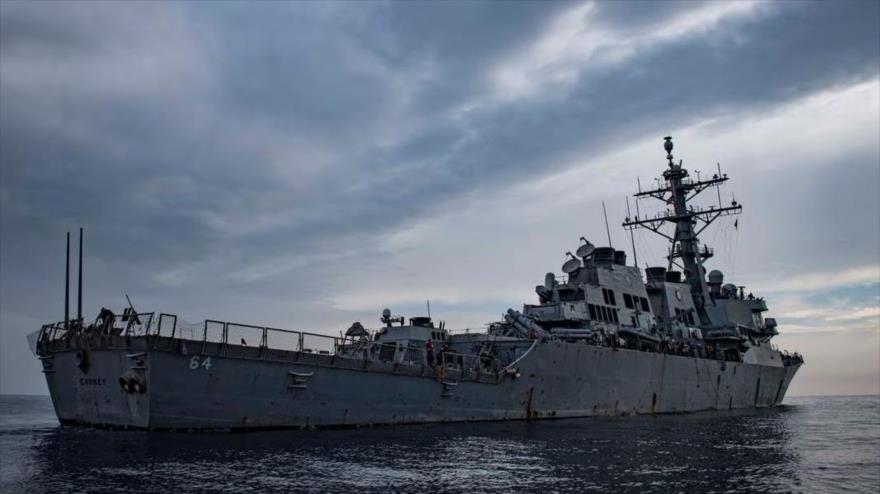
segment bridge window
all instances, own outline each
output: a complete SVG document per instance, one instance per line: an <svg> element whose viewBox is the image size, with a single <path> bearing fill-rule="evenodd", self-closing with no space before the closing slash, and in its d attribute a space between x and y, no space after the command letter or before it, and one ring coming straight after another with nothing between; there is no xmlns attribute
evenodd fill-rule
<svg viewBox="0 0 880 494"><path fill-rule="evenodd" d="M635 309L634 305L633 298L631 295L624 293L623 295L625 307L629 309Z"/></svg>
<svg viewBox="0 0 880 494"><path fill-rule="evenodd" d="M585 293L582 289L572 290L558 290L559 300L563 302L577 302L585 300Z"/></svg>
<svg viewBox="0 0 880 494"><path fill-rule="evenodd" d="M616 306L615 294L613 290L602 288L604 302L608 305Z"/></svg>
<svg viewBox="0 0 880 494"><path fill-rule="evenodd" d="M602 305L598 305L588 304L588 308L591 319L606 322L619 323L619 310L610 308Z"/></svg>

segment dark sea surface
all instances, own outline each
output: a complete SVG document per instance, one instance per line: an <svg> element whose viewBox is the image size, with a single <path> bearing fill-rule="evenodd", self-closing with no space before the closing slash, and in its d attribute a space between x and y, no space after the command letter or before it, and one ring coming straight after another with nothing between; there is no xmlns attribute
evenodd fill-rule
<svg viewBox="0 0 880 494"><path fill-rule="evenodd" d="M776 409L658 416L518 422L422 425L341 430L226 433L125 432L59 427L48 397L0 396L0 492L316 492L384 493L389 492L544 492L627 491L652 492L728 492L735 491L878 492L880 488L880 397L802 397L786 399L786 405Z"/></svg>

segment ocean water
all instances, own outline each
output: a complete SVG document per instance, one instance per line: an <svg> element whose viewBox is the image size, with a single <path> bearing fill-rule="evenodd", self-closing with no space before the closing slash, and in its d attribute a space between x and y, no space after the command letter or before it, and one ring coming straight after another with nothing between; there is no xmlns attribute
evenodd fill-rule
<svg viewBox="0 0 880 494"><path fill-rule="evenodd" d="M160 433L110 431L59 427L48 397L0 396L0 492L54 493L61 492L294 492L415 493L553 492L880 492L880 396L787 398L786 405L776 409L655 416L555 420L551 421L421 425L318 431L284 431L240 433Z"/></svg>

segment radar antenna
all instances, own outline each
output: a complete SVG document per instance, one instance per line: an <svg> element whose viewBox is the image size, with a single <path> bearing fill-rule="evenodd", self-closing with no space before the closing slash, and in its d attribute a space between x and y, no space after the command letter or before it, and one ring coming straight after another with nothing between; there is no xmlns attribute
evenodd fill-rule
<svg viewBox="0 0 880 494"><path fill-rule="evenodd" d="M572 257L564 263L562 267L562 271L566 274L570 274L576 271L582 267L581 261L570 252L567 252L566 255Z"/></svg>
<svg viewBox="0 0 880 494"><path fill-rule="evenodd" d="M722 174L719 165L718 172L708 179L695 181L689 177L687 169L683 168L681 160L677 165L672 154L673 148L672 137L668 136L664 138L664 148L667 153L668 167L662 174L663 182L659 178L657 189L641 191L633 195L638 199L649 198L657 199L672 207L652 217L627 217L622 227L631 231L637 228L645 228L669 240L672 244L668 257L669 269L675 264L682 268L694 299L704 323L708 323L704 308L708 299L708 286L704 277L703 261L713 256L713 250L707 247L700 250L698 237L713 221L722 216L735 215L741 213L742 205L734 201L728 206L719 205L706 208L690 206L689 202L702 191L712 187L718 187L728 180L727 174ZM667 223L675 224L675 230L671 235L660 229Z"/></svg>
<svg viewBox="0 0 880 494"><path fill-rule="evenodd" d="M580 240L585 242L577 248L576 253L577 257L586 258L592 255L595 249L594 245L585 239L585 237L580 237Z"/></svg>

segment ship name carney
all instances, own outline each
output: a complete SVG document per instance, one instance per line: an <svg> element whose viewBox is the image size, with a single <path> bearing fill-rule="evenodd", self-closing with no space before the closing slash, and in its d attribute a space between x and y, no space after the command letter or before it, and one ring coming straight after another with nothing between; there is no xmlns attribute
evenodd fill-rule
<svg viewBox="0 0 880 494"><path fill-rule="evenodd" d="M79 379L81 385L102 386L106 385L106 378L84 378Z"/></svg>

